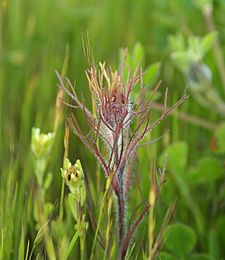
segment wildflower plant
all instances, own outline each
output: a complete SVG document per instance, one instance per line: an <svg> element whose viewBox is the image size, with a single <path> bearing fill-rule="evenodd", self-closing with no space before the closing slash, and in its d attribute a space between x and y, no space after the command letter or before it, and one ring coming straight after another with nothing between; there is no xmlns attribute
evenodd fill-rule
<svg viewBox="0 0 225 260"><path fill-rule="evenodd" d="M35 161L35 173L37 180L38 185L37 194L34 201L34 218L36 222L36 229L40 231L37 232L43 234L47 253L50 259L56 259L54 245L50 233L49 229L47 225L48 221L47 220L49 216L53 209L53 205L49 202L46 202L45 199L46 192L50 186L52 179L52 174L48 173L46 177L45 175L47 166L55 139L55 134L54 132L46 134L42 133L39 128L33 128L32 130L31 145L31 149L33 153Z"/></svg>
<svg viewBox="0 0 225 260"><path fill-rule="evenodd" d="M120 74L117 70L113 72L111 69L106 67L105 63L99 63L99 70L94 66L90 68L86 71L90 92L95 103L96 115L92 114L85 104L85 99L80 100L77 95L74 88L69 79L66 79L69 89L65 85L63 80L58 73L59 87L63 89L68 95L73 100L74 104L68 104L72 108L82 110L86 121L90 129L88 135L84 134L72 110L67 119L70 126L73 131L80 139L100 164L104 172L106 177L111 179L111 186L117 199L118 217L118 245L121 259L125 258L129 244L137 227L147 213L150 205L146 204L144 210L130 228L125 227L125 213L127 201L127 196L130 183L130 174L128 174L129 164L134 158L138 146L143 137L167 116L173 112L186 98L186 94L174 105L170 108L167 108L165 100L165 109L161 116L156 120L151 123L152 101L160 85L160 82L152 92L150 97L146 100L146 90L143 86L143 74L142 69L137 66L132 74L130 69L125 77L124 70L125 58L122 64ZM131 98L132 92L139 86L139 93L134 100ZM96 144L99 137L103 140L103 150Z"/></svg>
<svg viewBox="0 0 225 260"><path fill-rule="evenodd" d="M84 251L84 246L85 234L88 228L88 224L85 220L85 215L83 209L84 203L85 205L86 195L86 189L84 181L84 175L80 160L78 159L74 165L66 158L64 162L64 166L61 170L61 174L64 181L68 187L70 191L68 198L70 208L74 218L76 221L76 223L74 227L76 231L74 236L68 248L66 255L66 257L68 257L78 237L80 237L81 251L82 256ZM80 259L83 259L83 255L82 258Z"/></svg>
<svg viewBox="0 0 225 260"><path fill-rule="evenodd" d="M62 169L61 170L62 177L67 186L69 187L72 200L75 202L71 209L73 213L75 219L78 220L79 214L79 208L83 206L85 202L86 198L86 190L84 181L84 177L83 170L81 165L80 160L77 160L75 164L73 166L71 163L68 159L66 159L64 164L64 168Z"/></svg>

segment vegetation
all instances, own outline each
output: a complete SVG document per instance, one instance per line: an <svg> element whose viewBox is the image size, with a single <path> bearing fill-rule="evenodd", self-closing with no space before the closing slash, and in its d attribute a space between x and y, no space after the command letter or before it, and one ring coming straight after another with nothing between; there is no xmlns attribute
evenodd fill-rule
<svg viewBox="0 0 225 260"><path fill-rule="evenodd" d="M46 1L2 0L0 4L0 232L0 259L199 259L223 259L225 255L225 120L225 67L223 46L225 42L224 19L225 3L221 0L180 0L170 1L158 0L70 1L50 0ZM127 93L121 86L133 90ZM109 96L111 101L104 104Z"/></svg>

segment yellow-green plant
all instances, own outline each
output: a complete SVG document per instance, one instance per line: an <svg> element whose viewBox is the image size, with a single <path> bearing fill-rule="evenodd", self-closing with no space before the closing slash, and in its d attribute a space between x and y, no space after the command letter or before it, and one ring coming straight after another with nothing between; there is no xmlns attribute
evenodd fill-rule
<svg viewBox="0 0 225 260"><path fill-rule="evenodd" d="M70 192L68 196L70 208L74 218L76 222L75 227L74 225L76 231L74 236L67 250L66 254L66 258L68 257L72 249L75 244L78 237L80 237L81 253L81 259L85 258L84 257L84 248L85 234L88 228L88 224L85 220L85 215L83 209L84 204L86 199L86 189L84 179L84 174L82 166L79 158L74 165L66 158L64 162L64 166L61 170L61 174L64 181L69 188Z"/></svg>
<svg viewBox="0 0 225 260"><path fill-rule="evenodd" d="M37 223L37 229L40 229L38 233L42 232L41 233L44 237L44 239L46 246L48 257L52 259L56 259L54 245L50 234L48 228L48 217L53 208L53 206L51 203L45 202L45 194L51 183L52 179L52 174L50 173L45 177L45 173L54 141L55 137L55 133L51 133L45 134L40 132L42 131L38 128L32 128L31 148L34 156L35 162L35 173L37 180L38 185L37 194L36 198L34 202L34 217Z"/></svg>

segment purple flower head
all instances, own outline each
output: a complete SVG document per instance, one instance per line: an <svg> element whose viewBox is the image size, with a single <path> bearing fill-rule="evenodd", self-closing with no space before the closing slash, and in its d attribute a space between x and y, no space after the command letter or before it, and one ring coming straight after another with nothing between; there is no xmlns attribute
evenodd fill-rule
<svg viewBox="0 0 225 260"><path fill-rule="evenodd" d="M186 96L183 96L173 107L166 109L162 115L154 122L150 123L150 115L152 107L152 100L159 87L161 82L156 86L148 100L146 100L146 92L147 88L143 88L143 83L142 78L143 74L141 69L137 66L133 74L124 78L124 65L122 65L121 74L117 71L113 72L110 68L106 68L105 63L99 63L99 69L92 67L85 72L88 80L90 90L96 113L92 113L86 106L84 101L79 99L70 81L65 79L69 86L70 90L66 88L64 83L58 73L60 83L59 85L72 99L74 103L68 106L82 110L86 121L90 129L90 133L86 137L82 132L73 112L71 112L68 121L70 126L73 131L93 154L99 162L107 177L111 174L122 175L126 165L129 161L130 157L134 154L138 144L143 138L147 132L151 130L163 119L173 111L176 107L182 103ZM96 144L99 136L105 141L108 150L108 156L103 156ZM139 94L134 101L131 98L132 91L139 86L140 88ZM115 185L118 180L115 180Z"/></svg>

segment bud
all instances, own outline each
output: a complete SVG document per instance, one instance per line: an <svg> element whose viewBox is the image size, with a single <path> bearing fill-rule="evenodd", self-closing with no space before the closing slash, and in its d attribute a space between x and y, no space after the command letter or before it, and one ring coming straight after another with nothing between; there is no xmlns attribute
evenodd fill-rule
<svg viewBox="0 0 225 260"><path fill-rule="evenodd" d="M44 179L44 175L47 165L48 161L48 157L52 148L54 142L55 134L56 133L50 133L46 134L42 133L41 132L39 128L32 128L31 147L33 153L35 157L35 172L37 179L38 185L42 187ZM51 183L46 183L46 188L48 187L47 186ZM49 182L49 180L46 181Z"/></svg>
<svg viewBox="0 0 225 260"><path fill-rule="evenodd" d="M86 198L86 191L84 181L84 175L82 167L79 158L73 166L69 160L70 159L66 159L64 163L64 168L61 168L61 171L62 177L67 186L69 187L70 191L74 196L75 200L81 204L82 207L84 203Z"/></svg>
<svg viewBox="0 0 225 260"><path fill-rule="evenodd" d="M45 159L49 154L53 145L55 136L55 133L50 133L50 132L47 134L41 133L40 129L38 128L32 128L32 133L31 148L33 153L38 160Z"/></svg>

